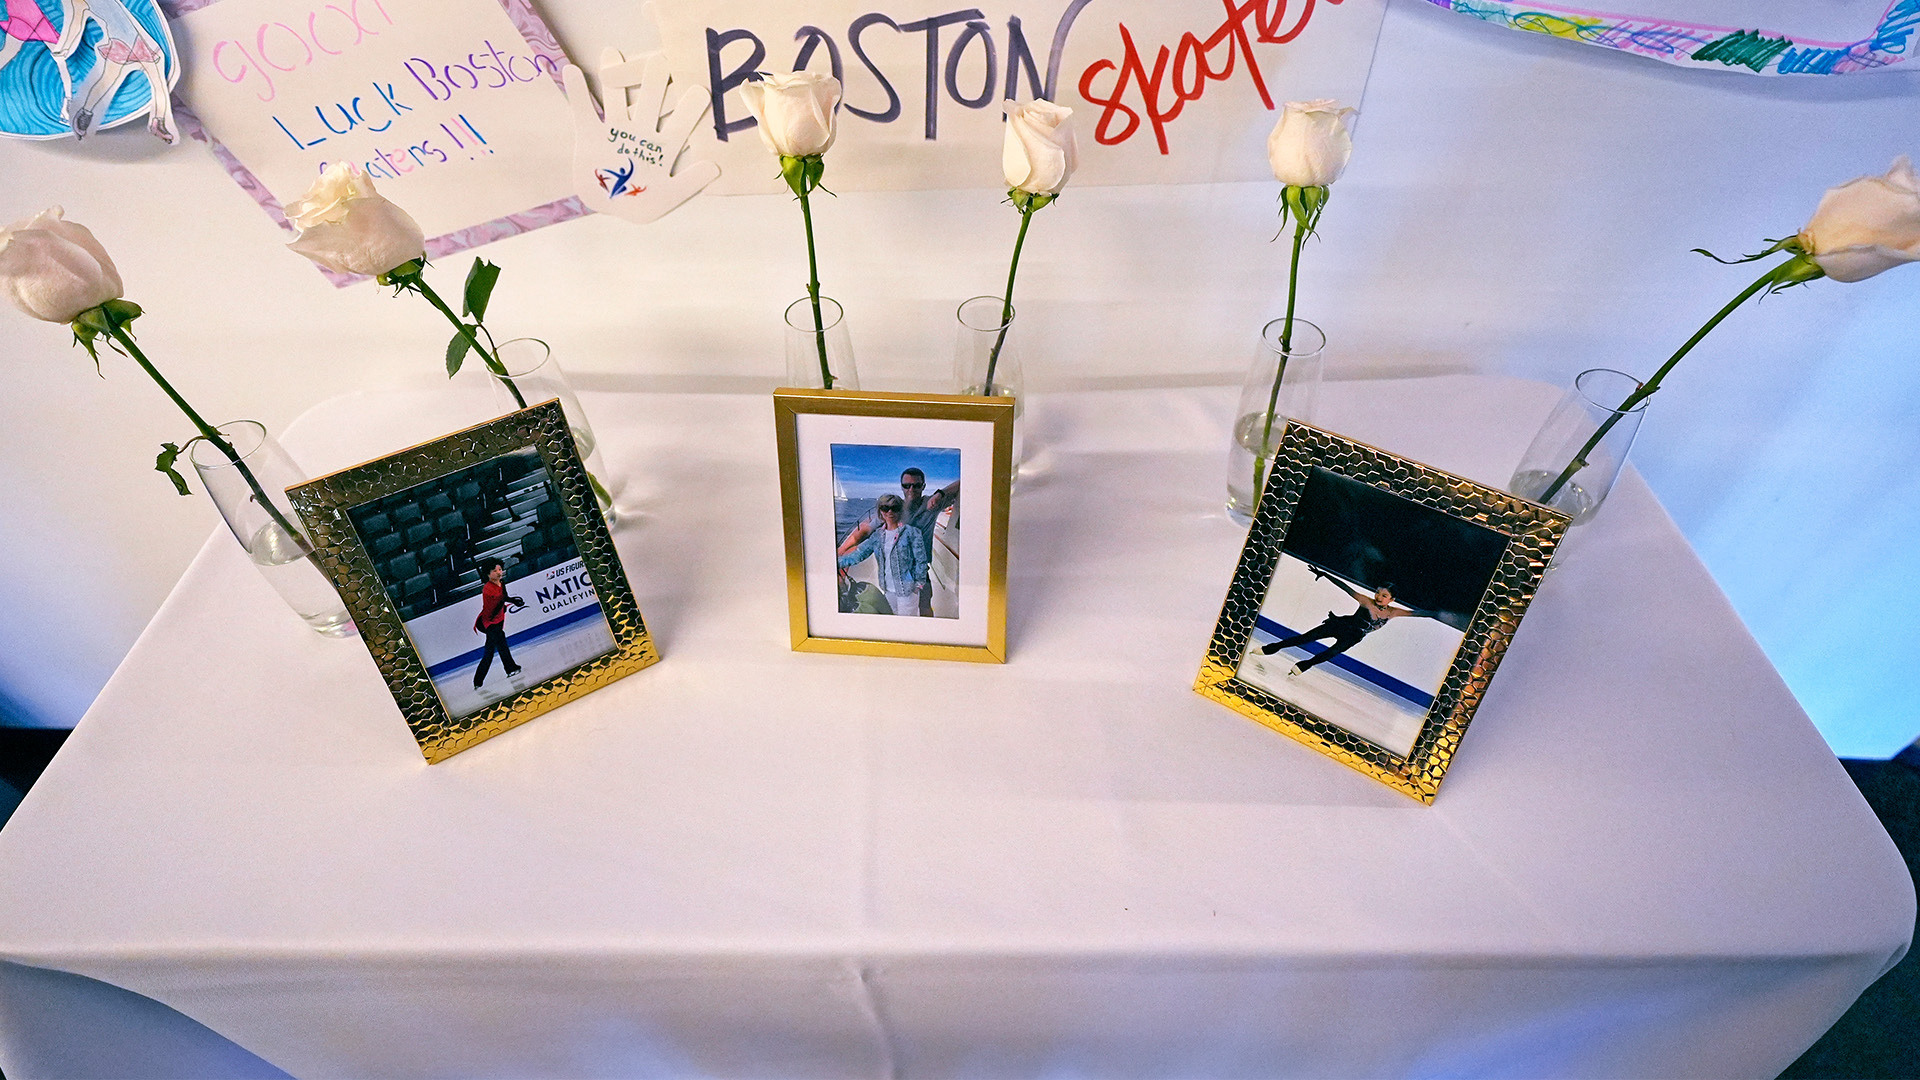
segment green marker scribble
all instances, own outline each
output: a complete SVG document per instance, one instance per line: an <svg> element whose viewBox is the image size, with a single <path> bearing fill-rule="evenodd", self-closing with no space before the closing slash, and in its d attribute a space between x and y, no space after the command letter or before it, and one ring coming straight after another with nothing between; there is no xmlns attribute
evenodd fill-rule
<svg viewBox="0 0 1920 1080"><path fill-rule="evenodd" d="M1768 38L1758 31L1742 30L1708 43L1690 55L1695 62L1717 61L1730 66L1745 66L1756 72L1761 71L1792 44L1789 38Z"/></svg>

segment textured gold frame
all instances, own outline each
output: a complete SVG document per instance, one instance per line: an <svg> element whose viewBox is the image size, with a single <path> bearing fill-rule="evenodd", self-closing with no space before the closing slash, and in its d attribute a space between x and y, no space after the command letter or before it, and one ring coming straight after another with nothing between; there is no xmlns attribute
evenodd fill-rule
<svg viewBox="0 0 1920 1080"><path fill-rule="evenodd" d="M1194 688L1197 692L1318 750L1422 802L1431 804L1469 723L1570 521L1566 516L1538 504L1307 425L1290 423L1276 452L1270 476ZM1507 536L1507 544L1408 758L1401 757L1238 678L1237 674L1308 476L1317 467Z"/></svg>
<svg viewBox="0 0 1920 1080"><path fill-rule="evenodd" d="M783 519L792 648L797 651L999 663L1006 662L1007 544L1012 468L1013 397L941 395L783 388L773 392ZM796 417L801 413L976 422L992 424L991 505L989 520L987 643L982 646L823 637L812 635L808 618Z"/></svg>
<svg viewBox="0 0 1920 1080"><path fill-rule="evenodd" d="M312 538L320 564L341 596L428 762L437 762L656 662L660 658L646 629L557 399L287 489ZM559 488L565 515L615 640L615 651L517 693L467 717L449 715L383 586L346 510L446 474L532 446Z"/></svg>

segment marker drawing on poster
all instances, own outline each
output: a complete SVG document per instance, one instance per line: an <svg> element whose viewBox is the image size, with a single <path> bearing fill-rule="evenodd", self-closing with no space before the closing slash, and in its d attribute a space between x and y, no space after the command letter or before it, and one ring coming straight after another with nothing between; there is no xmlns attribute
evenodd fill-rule
<svg viewBox="0 0 1920 1080"><path fill-rule="evenodd" d="M176 138L168 90L179 77L181 64L166 18L152 0L4 0L0 10L0 135L30 139L85 138L96 131L148 116L148 131L169 143Z"/></svg>
<svg viewBox="0 0 1920 1080"><path fill-rule="evenodd" d="M1523 0L1428 0L1444 9L1510 28L1615 49L1681 66L1777 75L1843 74L1883 69L1907 59L1920 24L1920 0L1827 0L1817 5L1804 0L1638 0L1625 4L1642 13L1626 14L1567 3L1534 3Z"/></svg>

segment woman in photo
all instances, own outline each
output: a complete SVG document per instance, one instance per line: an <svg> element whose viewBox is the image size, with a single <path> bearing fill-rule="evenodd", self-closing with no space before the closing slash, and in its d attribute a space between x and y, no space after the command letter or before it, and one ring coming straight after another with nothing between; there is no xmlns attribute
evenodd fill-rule
<svg viewBox="0 0 1920 1080"><path fill-rule="evenodd" d="M475 632L485 634L485 649L473 680L474 689L480 689L496 653L500 656L504 672L510 679L522 669L514 660L509 649L504 624L509 604L516 610L525 606L520 598L508 595L503 584L505 573L504 563L498 558L487 558L480 564L484 582L481 593L482 607L474 625Z"/></svg>
<svg viewBox="0 0 1920 1080"><path fill-rule="evenodd" d="M1360 642L1366 635L1386 625L1393 618L1423 614L1413 609L1394 605L1391 584L1382 584L1371 596L1356 592L1343 582L1315 569L1314 576L1329 581L1361 605L1354 613L1342 616L1329 612L1327 619L1309 631L1269 643L1260 650L1267 655L1312 641L1330 639L1333 644L1324 651L1297 664L1288 664L1287 677L1292 678L1317 665L1344 653Z"/></svg>
<svg viewBox="0 0 1920 1080"><path fill-rule="evenodd" d="M875 503L881 524L853 549L838 557L838 566L844 570L871 556L876 560L879 585L894 615L920 616L921 598L928 588L929 553L925 534L904 522L904 502L900 496L886 493Z"/></svg>

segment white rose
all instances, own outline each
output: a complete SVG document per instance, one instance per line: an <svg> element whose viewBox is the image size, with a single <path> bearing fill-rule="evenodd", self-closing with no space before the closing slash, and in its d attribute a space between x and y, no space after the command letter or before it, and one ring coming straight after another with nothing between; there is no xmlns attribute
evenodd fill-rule
<svg viewBox="0 0 1920 1080"><path fill-rule="evenodd" d="M1338 179L1347 165L1352 148L1347 118L1357 111L1330 98L1303 102L1286 102L1280 118L1268 139L1269 159L1275 178L1288 186L1327 187Z"/></svg>
<svg viewBox="0 0 1920 1080"><path fill-rule="evenodd" d="M1898 157L1884 176L1860 177L1827 191L1799 237L1803 248L1829 277L1842 282L1859 281L1904 263L1920 261L1920 188L1908 156Z"/></svg>
<svg viewBox="0 0 1920 1080"><path fill-rule="evenodd" d="M302 198L285 206L286 219L299 230L299 238L287 246L318 264L337 272L377 276L424 255L424 231L407 212L378 194L370 178L351 163L337 162L322 172Z"/></svg>
<svg viewBox="0 0 1920 1080"><path fill-rule="evenodd" d="M56 323L70 323L82 312L123 295L123 285L113 261L87 227L64 220L62 208L54 207L0 230L0 286L22 311L34 318Z"/></svg>
<svg viewBox="0 0 1920 1080"><path fill-rule="evenodd" d="M744 83L741 91L752 114L758 122L759 134L769 149L784 157L806 157L824 154L835 140L835 110L842 97L841 83L830 76L803 71L790 74L763 74L760 80Z"/></svg>
<svg viewBox="0 0 1920 1080"><path fill-rule="evenodd" d="M1073 111L1041 98L1025 104L1008 103L1005 109L1007 118L1003 148L1003 174L1010 188L1034 194L1058 194L1077 167L1077 141L1070 121Z"/></svg>

